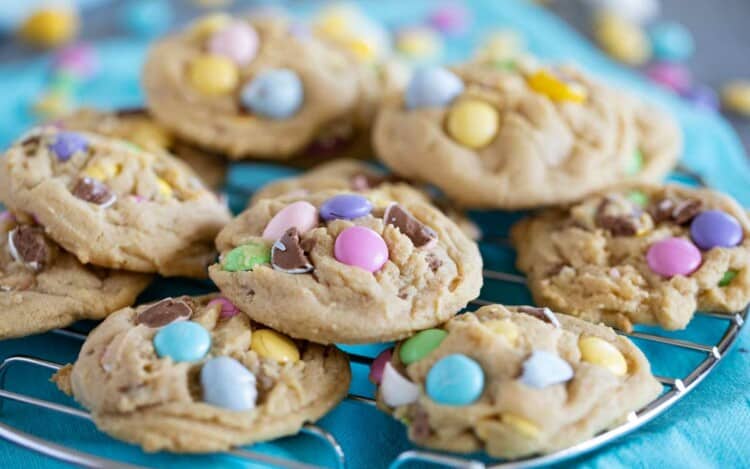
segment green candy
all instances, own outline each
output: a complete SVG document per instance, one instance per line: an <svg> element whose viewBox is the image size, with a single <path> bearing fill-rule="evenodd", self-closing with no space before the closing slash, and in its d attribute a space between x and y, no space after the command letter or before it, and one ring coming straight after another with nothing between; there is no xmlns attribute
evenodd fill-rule
<svg viewBox="0 0 750 469"><path fill-rule="evenodd" d="M235 248L226 254L222 262L223 271L235 272L242 271L249 271L253 270L255 266L270 263L270 248L264 244L254 243L250 243Z"/></svg>
<svg viewBox="0 0 750 469"><path fill-rule="evenodd" d="M492 62L492 66L497 69L507 71L512 71L516 69L516 65L515 61L510 59L504 60L496 60Z"/></svg>
<svg viewBox="0 0 750 469"><path fill-rule="evenodd" d="M446 331L439 329L428 329L418 333L404 342L399 349L399 357L402 363L406 365L419 361L439 346L447 335Z"/></svg>
<svg viewBox="0 0 750 469"><path fill-rule="evenodd" d="M625 173L629 176L639 173L643 166L644 160L642 152L638 148L631 156L628 160L625 167Z"/></svg>
<svg viewBox="0 0 750 469"><path fill-rule="evenodd" d="M648 196L644 193L636 190L637 191L632 191L627 194L627 199L639 206L644 208L648 204L649 200Z"/></svg>
<svg viewBox="0 0 750 469"><path fill-rule="evenodd" d="M719 280L718 286L723 287L728 286L736 276L737 276L738 272L733 270L727 270L724 274L720 281Z"/></svg>

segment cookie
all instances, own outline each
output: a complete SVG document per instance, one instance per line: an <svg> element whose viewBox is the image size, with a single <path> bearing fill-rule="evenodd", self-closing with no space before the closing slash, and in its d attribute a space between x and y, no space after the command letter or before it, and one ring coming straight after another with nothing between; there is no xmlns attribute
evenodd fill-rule
<svg viewBox="0 0 750 469"><path fill-rule="evenodd" d="M659 186L643 185L616 189L592 196L568 207L551 209L522 221L512 228L512 241L518 252L517 267L527 274L529 287L536 303L595 322L602 322L629 331L633 324L655 324L667 329L683 329L697 310L725 312L741 310L750 302L750 222L745 211L729 197L707 189L695 189L674 185Z"/></svg>
<svg viewBox="0 0 750 469"><path fill-rule="evenodd" d="M8 212L0 212L0 306L4 318L0 326L0 339L24 336L67 326L81 319L100 319L119 309L133 304L137 296L150 282L150 275L111 270L84 265L46 236L43 229L29 220L21 221Z"/></svg>
<svg viewBox="0 0 750 469"><path fill-rule="evenodd" d="M377 155L400 176L432 183L459 205L477 208L519 209L570 202L615 183L626 181L657 182L674 166L681 148L681 134L671 118L653 107L598 82L570 67L531 67L519 62L516 69L504 69L485 64L466 64L451 70L435 67L417 71L402 96L384 103L374 125L373 140Z"/></svg>
<svg viewBox="0 0 750 469"><path fill-rule="evenodd" d="M482 284L482 261L476 244L469 240L456 225L431 205L413 200L396 202L383 198L383 192L373 191L358 194L346 191L325 191L303 196L288 196L260 200L233 220L217 237L217 246L221 253L220 261L209 268L209 275L223 293L254 320L292 336L320 343L359 343L378 342L403 338L418 330L435 326L449 319L478 294Z"/></svg>
<svg viewBox="0 0 750 469"><path fill-rule="evenodd" d="M254 157L284 159L299 154L322 138L324 142L333 138L355 139L359 136L369 136L368 130L380 92L379 76L371 65L360 63L350 52L327 41L284 19L265 17L246 19L215 17L212 21L200 20L185 30L164 38L150 49L143 72L143 82L148 108L159 121L186 140L234 158Z"/></svg>
<svg viewBox="0 0 750 469"><path fill-rule="evenodd" d="M481 238L481 230L465 213L454 207L446 201L435 197L431 198L426 190L420 190L412 186L406 181L364 162L350 159L339 159L318 166L298 177L284 179L273 182L265 186L255 193L251 199L249 205L253 204L262 198L272 198L287 194L293 194L302 195L323 190L350 190L361 192L374 189L387 190L392 198L398 201L411 199L426 203L431 202L439 207L449 218L455 222L468 237L475 241Z"/></svg>
<svg viewBox="0 0 750 469"><path fill-rule="evenodd" d="M213 193L207 190L192 171L182 162L164 152L153 153L133 147L123 141L90 133L61 131L50 126L35 129L11 146L0 163L0 200L15 213L27 213L35 218L50 238L77 257L81 263L116 269L144 272L157 272L166 276L205 277L207 265L214 261L215 254L213 239L230 218L228 210Z"/></svg>
<svg viewBox="0 0 750 469"><path fill-rule="evenodd" d="M83 108L55 122L59 127L68 130L91 132L111 137L123 139L151 152L167 151L186 162L201 179L207 187L218 189L223 185L227 168L227 163L225 159L217 154L202 150L174 137L170 132L149 116L145 109L134 108L111 112L100 111L92 108Z"/></svg>
<svg viewBox="0 0 750 469"><path fill-rule="evenodd" d="M382 354L373 364L370 377L378 385L377 400L378 407L400 419L408 426L408 438L418 445L453 452L468 453L481 450L494 457L513 458L557 451L593 437L600 432L625 421L628 414L643 407L661 393L662 387L652 375L648 361L640 350L629 340L616 334L612 329L540 308L492 305L451 319L443 328L423 331Z"/></svg>
<svg viewBox="0 0 750 469"><path fill-rule="evenodd" d="M337 349L289 339L281 334L253 323L223 297L209 296L168 298L156 303L117 311L90 333L75 364L66 366L53 377L59 388L69 394L90 411L97 427L113 437L139 445L148 452L164 450L185 453L215 452L297 433L304 423L317 420L347 395L351 375L347 357Z"/></svg>

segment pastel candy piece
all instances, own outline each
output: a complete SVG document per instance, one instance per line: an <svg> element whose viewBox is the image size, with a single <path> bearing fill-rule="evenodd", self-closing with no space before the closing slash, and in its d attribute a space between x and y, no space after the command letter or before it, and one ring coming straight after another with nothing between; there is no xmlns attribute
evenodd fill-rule
<svg viewBox="0 0 750 469"><path fill-rule="evenodd" d="M448 3L438 6L432 13L429 18L430 24L439 31L448 35L457 35L465 33L471 21L471 16L469 11L466 6L459 3Z"/></svg>
<svg viewBox="0 0 750 469"><path fill-rule="evenodd" d="M438 33L429 27L419 26L405 28L398 32L395 45L398 52L416 61L424 61L435 58L439 55L442 49L442 41Z"/></svg>
<svg viewBox="0 0 750 469"><path fill-rule="evenodd" d="M234 272L243 271L252 271L256 266L270 263L270 248L264 244L254 243L249 243L237 247L228 252L224 257L222 261L222 267L224 271Z"/></svg>
<svg viewBox="0 0 750 469"><path fill-rule="evenodd" d="M89 177L84 177L79 179L71 191L71 194L80 199L93 204L98 205L103 208L107 208L115 203L118 197L110 190L108 186L97 180Z"/></svg>
<svg viewBox="0 0 750 469"><path fill-rule="evenodd" d="M706 85L699 84L681 94L682 96L698 108L711 111L715 111L719 109L720 105L720 101L718 93L712 88Z"/></svg>
<svg viewBox="0 0 750 469"><path fill-rule="evenodd" d="M288 229L292 228L296 228L300 236L318 225L318 211L311 203L304 201L298 201L288 205L278 212L267 224L262 234L263 238L270 241L275 241L281 238Z"/></svg>
<svg viewBox="0 0 750 469"><path fill-rule="evenodd" d="M386 209L384 213L384 220L386 224L392 225L399 229L399 231L409 237L415 247L422 247L428 249L434 247L437 243L437 234L434 230L417 220L408 210L396 203L392 203Z"/></svg>
<svg viewBox="0 0 750 469"><path fill-rule="evenodd" d="M632 176L639 173L643 167L644 163L643 153L639 149L635 149L626 160L625 171L626 175Z"/></svg>
<svg viewBox="0 0 750 469"><path fill-rule="evenodd" d="M581 360L585 362L604 367L617 376L624 376L628 370L628 365L623 355L615 346L608 342L597 337L590 336L580 338L578 344L581 355Z"/></svg>
<svg viewBox="0 0 750 469"><path fill-rule="evenodd" d="M549 308L545 307L519 306L518 309L519 312L536 317L538 319L548 323L552 325L557 328L561 327L560 323L556 316Z"/></svg>
<svg viewBox="0 0 750 469"><path fill-rule="evenodd" d="M649 66L646 71L647 76L653 81L677 93L685 93L690 89L692 80L689 69L678 63L660 62Z"/></svg>
<svg viewBox="0 0 750 469"><path fill-rule="evenodd" d="M213 34L209 41L208 48L210 53L227 57L240 66L244 66L250 63L257 54L259 39L256 31L247 23L243 21L238 21L230 24Z"/></svg>
<svg viewBox="0 0 750 469"><path fill-rule="evenodd" d="M368 228L360 226L352 226L342 231L336 239L334 247L334 254L337 260L344 264L360 268L369 272L375 272L381 269L389 257L388 247L382 237L374 231Z"/></svg>
<svg viewBox="0 0 750 469"><path fill-rule="evenodd" d="M476 401L482 394L485 380L482 368L476 361L462 354L452 354L444 357L436 362L428 372L426 380L426 391L428 396L438 404L454 406L468 405Z"/></svg>
<svg viewBox="0 0 750 469"><path fill-rule="evenodd" d="M50 251L42 228L25 225L21 225L10 231L7 239L9 252L14 260L23 264L35 271L41 270L50 260Z"/></svg>
<svg viewBox="0 0 750 469"><path fill-rule="evenodd" d="M192 86L201 93L210 96L216 96L228 94L235 89L239 81L239 73L235 64L229 59L225 57L217 55L202 55L195 58L190 64L188 70L188 78Z"/></svg>
<svg viewBox="0 0 750 469"><path fill-rule="evenodd" d="M340 194L327 199L320 207L320 216L323 220L328 221L336 219L344 219L349 220L359 218L370 214L373 208L372 204L367 197L356 194Z"/></svg>
<svg viewBox="0 0 750 469"><path fill-rule="evenodd" d="M527 79L528 85L536 92L544 95L555 101L563 102L568 101L578 103L584 102L587 97L587 91L581 84L568 80L561 74L549 70L541 69L530 75Z"/></svg>
<svg viewBox="0 0 750 469"><path fill-rule="evenodd" d="M697 247L689 241L682 238L673 237L658 241L652 244L649 249L646 256L649 268L656 273L664 277L670 278L676 275L682 275L686 276L692 273L700 266L702 259L701 254Z"/></svg>
<svg viewBox="0 0 750 469"><path fill-rule="evenodd" d="M709 250L715 247L723 247L727 248L737 246L743 240L743 231L742 227L736 218L720 210L706 210L697 215L693 220L690 227L690 234L693 241L698 247L704 250Z"/></svg>
<svg viewBox="0 0 750 469"><path fill-rule="evenodd" d="M292 274L299 274L311 271L314 267L309 260L301 245L299 233L294 227L286 231L284 235L273 244L271 251L271 263L274 269L280 271Z"/></svg>
<svg viewBox="0 0 750 469"><path fill-rule="evenodd" d="M649 39L644 30L637 24L616 14L608 13L603 13L596 16L594 28L594 35L597 41L604 51L615 59L630 65L638 66L647 62L651 55L651 47Z"/></svg>
<svg viewBox="0 0 750 469"><path fill-rule="evenodd" d="M569 363L561 358L556 354L542 350L535 350L524 362L522 366L522 373L519 379L521 383L532 388L541 389L553 385L566 382L573 378L574 373L572 368Z"/></svg>
<svg viewBox="0 0 750 469"><path fill-rule="evenodd" d="M304 90L302 82L296 72L287 69L264 70L243 86L240 97L243 107L251 112L270 119L288 119L298 112L304 101Z"/></svg>
<svg viewBox="0 0 750 469"><path fill-rule="evenodd" d="M77 15L74 9L62 6L56 7L51 6L46 8L40 8L30 14L21 26L19 32L21 38L31 44L38 47L53 48L69 41L77 34L79 22Z"/></svg>
<svg viewBox="0 0 750 469"><path fill-rule="evenodd" d="M377 385L381 384L386 364L390 362L392 357L393 349L386 349L379 354L373 361L371 365L370 370L368 377L371 382Z"/></svg>
<svg viewBox="0 0 750 469"><path fill-rule="evenodd" d="M735 80L724 85L721 91L721 97L724 107L728 110L741 115L750 116L750 80Z"/></svg>
<svg viewBox="0 0 750 469"><path fill-rule="evenodd" d="M440 345L447 335L447 332L441 329L427 329L419 332L410 338L403 342L399 348L399 357L402 363L406 365L419 361L428 355Z"/></svg>
<svg viewBox="0 0 750 469"><path fill-rule="evenodd" d="M60 161L68 161L75 153L85 151L88 147L88 141L84 135L74 132L60 132L55 135L55 139L49 146L50 150L52 150Z"/></svg>
<svg viewBox="0 0 750 469"><path fill-rule="evenodd" d="M134 322L136 325L143 324L148 327L153 328L158 328L179 320L185 320L190 318L193 312L191 307L184 301L167 298L155 304L140 312L136 317Z"/></svg>
<svg viewBox="0 0 750 469"><path fill-rule="evenodd" d="M727 270L723 275L718 284L719 287L725 287L729 285L734 279L738 274L738 272L734 270Z"/></svg>
<svg viewBox="0 0 750 469"><path fill-rule="evenodd" d="M451 107L446 118L448 132L454 140L460 144L473 149L478 149L487 145L494 139L499 127L499 115L493 106L481 100L475 99L463 99Z"/></svg>
<svg viewBox="0 0 750 469"><path fill-rule="evenodd" d="M96 73L98 66L98 58L96 54L96 50L89 44L77 44L66 47L57 54L54 61L55 68L70 73L73 77L85 79L90 77Z"/></svg>
<svg viewBox="0 0 750 469"><path fill-rule="evenodd" d="M150 38L163 34L169 29L174 17L174 13L169 1L163 0L131 0L127 4L120 16L123 25L127 31L135 35L146 38Z"/></svg>
<svg viewBox="0 0 750 469"><path fill-rule="evenodd" d="M452 72L442 67L425 67L415 71L407 86L404 96L405 104L407 109L414 109L426 107L441 107L446 106L452 102L456 97L462 93L464 89L464 85L460 78Z"/></svg>
<svg viewBox="0 0 750 469"><path fill-rule="evenodd" d="M515 346L518 340L520 334L519 329L512 321L506 320L492 320L481 323L481 324L493 333L504 337L511 346Z"/></svg>
<svg viewBox="0 0 750 469"><path fill-rule="evenodd" d="M211 405L234 411L243 411L250 410L255 407L258 394L255 375L237 360L226 356L220 356L206 361L201 369L200 378L203 395L203 401Z"/></svg>
<svg viewBox="0 0 750 469"><path fill-rule="evenodd" d="M260 357L271 359L281 363L296 363L300 358L298 347L289 337L270 329L261 329L253 332L252 337L251 350L255 351Z"/></svg>
<svg viewBox="0 0 750 469"><path fill-rule="evenodd" d="M638 24L644 24L655 19L660 14L660 4L659 0L586 0L586 3L598 10L609 11L628 20Z"/></svg>
<svg viewBox="0 0 750 469"><path fill-rule="evenodd" d="M403 376L392 366L390 362L387 362L384 367L379 390L383 400L389 407L396 407L409 404L416 401L419 395L419 387Z"/></svg>
<svg viewBox="0 0 750 469"><path fill-rule="evenodd" d="M207 306L210 307L217 305L220 307L220 317L223 319L227 319L235 316L239 314L240 312L239 308L226 298L222 296L214 299L209 302Z"/></svg>
<svg viewBox="0 0 750 469"><path fill-rule="evenodd" d="M211 344L211 337L208 331L201 325L195 322L189 321L178 321L169 324L160 329L154 337L153 342L157 355L162 358L168 357L177 362L194 362L203 358L209 351Z"/></svg>
<svg viewBox="0 0 750 469"><path fill-rule="evenodd" d="M630 192L626 196L628 200L629 200L638 206L643 207L647 206L649 202L649 198L643 191L635 190Z"/></svg>
<svg viewBox="0 0 750 469"><path fill-rule="evenodd" d="M220 13L212 13L196 20L190 27L190 34L197 40L203 40L211 36L232 22L232 18L227 14L222 12Z"/></svg>
<svg viewBox="0 0 750 469"><path fill-rule="evenodd" d="M669 21L659 23L652 26L649 31L653 53L656 59L668 61L683 61L688 59L694 53L694 43L692 35L688 29L680 23Z"/></svg>

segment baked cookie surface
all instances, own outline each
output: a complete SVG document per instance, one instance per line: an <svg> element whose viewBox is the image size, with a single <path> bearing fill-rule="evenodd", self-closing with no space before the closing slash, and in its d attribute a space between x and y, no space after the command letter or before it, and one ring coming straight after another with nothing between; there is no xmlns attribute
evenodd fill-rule
<svg viewBox="0 0 750 469"><path fill-rule="evenodd" d="M414 331L437 325L447 320L478 295L482 282L482 261L476 244L467 238L456 225L431 205L413 200L395 202L386 191L371 190L365 193L326 191L300 197L292 196L260 200L230 223L217 237L217 246L221 253L220 262L210 267L209 274L221 291L253 319L295 337L322 343L361 343L385 341L408 336Z"/></svg>
<svg viewBox="0 0 750 469"><path fill-rule="evenodd" d="M628 331L636 323L655 324L668 329L680 329L686 326L696 310L727 312L740 310L750 302L750 240L750 222L745 211L729 197L707 189L695 189L674 185L659 186L641 185L609 191L590 197L579 203L560 209L550 209L522 221L512 228L512 241L518 252L517 267L527 274L529 287L536 303L595 322L604 322Z"/></svg>
<svg viewBox="0 0 750 469"><path fill-rule="evenodd" d="M70 394L90 411L98 428L116 438L140 445L147 451L163 450L188 453L211 452L297 433L304 423L318 419L337 404L347 393L351 376L347 357L335 348L292 340L276 332L253 323L223 297L209 296L169 298L153 304L119 310L90 333L75 364L66 366L53 378L61 389Z"/></svg>
<svg viewBox="0 0 750 469"><path fill-rule="evenodd" d="M0 326L0 339L19 337L69 325L80 319L100 319L117 310L133 304L138 294L149 284L151 277L144 274L111 270L84 265L45 236L43 229L29 220L21 222L8 212L0 212L0 308L2 308L3 320Z"/></svg>
<svg viewBox="0 0 750 469"><path fill-rule="evenodd" d="M393 351L388 350L375 360L369 377L378 384L377 401L379 407L408 424L408 437L418 445L443 450L466 453L482 450L494 457L513 458L555 451L585 440L625 420L629 412L638 410L660 394L662 387L652 375L648 361L635 345L609 328L539 308L492 305L453 318L440 329L424 331L401 343Z"/></svg>
<svg viewBox="0 0 750 469"><path fill-rule="evenodd" d="M144 272L157 272L163 275L205 277L207 265L211 263L215 255L213 241L217 233L230 219L229 211L216 195L206 189L194 173L181 161L163 152L153 153L137 149L120 140L82 132L66 132L50 127L36 128L13 145L6 153L0 166L0 200L14 212L30 214L43 226L47 235L82 262L110 268Z"/></svg>
<svg viewBox="0 0 750 469"><path fill-rule="evenodd" d="M373 140L377 155L397 173L407 178L426 181L437 186L458 204L469 207L515 209L569 202L621 181L657 182L675 165L681 146L681 134L672 119L658 110L620 92L601 84L572 68L534 68L520 64L514 69L502 69L485 64L470 63L452 69L428 68L416 72L404 94L383 104L374 124Z"/></svg>
<svg viewBox="0 0 750 469"><path fill-rule="evenodd" d="M339 138L342 131L347 139L369 126L380 91L379 78L372 66L360 63L351 53L281 18L221 19L199 21L183 31L162 39L150 50L143 72L143 82L148 107L158 120L184 139L235 158L249 157L288 158L303 151L320 137L324 139Z"/></svg>

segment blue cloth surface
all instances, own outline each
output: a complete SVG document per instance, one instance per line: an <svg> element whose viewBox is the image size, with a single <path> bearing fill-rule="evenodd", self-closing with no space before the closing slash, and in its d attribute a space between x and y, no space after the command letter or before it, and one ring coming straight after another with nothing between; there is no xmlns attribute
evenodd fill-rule
<svg viewBox="0 0 750 469"><path fill-rule="evenodd" d="M470 2L475 18L473 32L450 42L445 53L448 62L463 59L490 29L509 26L522 32L532 52L547 60L577 62L607 80L664 106L678 118L686 138L682 163L699 173L714 187L730 193L745 205L750 205L750 168L744 151L727 123L715 114L698 110L658 89L630 71L614 64L556 18L527 2L478 0ZM638 430L594 452L570 462L585 467L750 467L750 394L750 375L747 370L750 339L746 327L734 348L705 381L670 410ZM245 463L227 456L146 455L136 448L116 441L96 431L92 424L24 405L6 402L0 414L0 421L52 441L92 453L148 466L213 467L250 467ZM401 452L410 448L403 426L375 409L345 401L319 423L340 440L348 456L350 467L384 467ZM108 108L138 105L143 101L138 84L138 71L147 45L133 40L115 40L96 44L102 59L102 73L79 93L84 104ZM34 121L28 111L29 101L43 89L47 77L49 58L24 62L0 65L0 95L4 101L0 114L0 147L7 145ZM80 342L48 333L22 339L0 342L0 356L27 354L63 363L75 360ZM244 163L233 165L227 182L233 208L243 205L242 191L248 192L270 180L292 174L293 170L273 165ZM49 372L19 365L7 374L7 389L75 406L48 382ZM405 1L360 1L365 11L391 25L419 22L434 4L426 0ZM277 455L292 455L304 461L331 466L334 456L318 441L305 435L253 447L257 450ZM705 356L700 353L675 353L671 348L639 343L646 350L657 374L682 378ZM0 445L0 467L53 467L61 464L3 441ZM141 296L145 300L178 293L197 293L211 290L209 283L162 279ZM488 281L481 298L512 304L530 302L529 294L523 287ZM721 337L722 323L698 316L688 331L669 334L709 344ZM487 268L513 272L513 252L490 242L481 245ZM487 212L473 214L488 235L503 235L518 215ZM366 369L354 364L353 393L372 395L372 386L366 379ZM361 353L376 354L384 345L346 348ZM305 15L315 6L294 4L296 13ZM85 330L92 325L86 323L75 326Z"/></svg>

